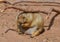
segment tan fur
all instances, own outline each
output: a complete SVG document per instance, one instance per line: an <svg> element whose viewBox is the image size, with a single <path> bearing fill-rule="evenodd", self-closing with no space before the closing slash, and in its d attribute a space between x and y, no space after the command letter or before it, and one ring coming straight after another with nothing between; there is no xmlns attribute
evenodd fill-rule
<svg viewBox="0 0 60 42"><path fill-rule="evenodd" d="M31 34L32 37L36 36L41 32L42 32L44 24L44 20L40 14L41 13L24 13L20 15L18 21L18 23L23 23L20 25L24 28L22 29L28 29L23 33L27 34ZM34 29L33 30L33 28L34 28Z"/></svg>

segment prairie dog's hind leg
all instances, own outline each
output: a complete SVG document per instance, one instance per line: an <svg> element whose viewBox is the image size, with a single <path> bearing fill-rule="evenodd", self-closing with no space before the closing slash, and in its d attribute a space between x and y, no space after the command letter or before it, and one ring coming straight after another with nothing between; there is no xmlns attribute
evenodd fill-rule
<svg viewBox="0 0 60 42"><path fill-rule="evenodd" d="M43 31L44 33L44 29L43 28L39 28L41 29L35 31L31 36L31 38L32 38L42 33Z"/></svg>

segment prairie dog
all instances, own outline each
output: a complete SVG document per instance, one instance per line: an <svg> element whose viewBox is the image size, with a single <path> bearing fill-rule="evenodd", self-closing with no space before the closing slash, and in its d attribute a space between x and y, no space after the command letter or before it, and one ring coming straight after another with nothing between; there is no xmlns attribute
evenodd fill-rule
<svg viewBox="0 0 60 42"><path fill-rule="evenodd" d="M17 26L18 24L22 24L20 26L23 28L21 29L19 27L18 31L21 32L23 32L21 30L23 30L25 34L30 34L32 36L30 37L35 37L36 36L42 32L44 28L43 29L44 24L44 20L40 14L41 13L24 13L19 16L17 17L19 17L17 22Z"/></svg>

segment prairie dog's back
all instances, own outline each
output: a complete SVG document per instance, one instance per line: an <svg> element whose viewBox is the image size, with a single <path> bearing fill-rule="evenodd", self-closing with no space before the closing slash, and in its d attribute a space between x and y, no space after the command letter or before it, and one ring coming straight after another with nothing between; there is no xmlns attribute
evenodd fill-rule
<svg viewBox="0 0 60 42"><path fill-rule="evenodd" d="M44 20L41 15L40 13L25 13L21 15L22 17L21 19L21 16L19 20L21 20L18 22L23 22L23 26L27 27L26 26L28 27L29 25L29 27L36 26L43 26L44 22ZM23 19L23 17L24 17L24 18ZM25 22L27 23L24 23Z"/></svg>
<svg viewBox="0 0 60 42"><path fill-rule="evenodd" d="M40 14L41 13L34 13L33 16L34 14L33 18L34 18L32 22L31 26L39 26L44 24L44 20Z"/></svg>

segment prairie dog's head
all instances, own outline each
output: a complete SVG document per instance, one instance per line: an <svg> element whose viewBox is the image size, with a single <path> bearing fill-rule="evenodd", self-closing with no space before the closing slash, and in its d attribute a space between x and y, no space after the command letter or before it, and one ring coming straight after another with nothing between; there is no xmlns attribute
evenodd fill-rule
<svg viewBox="0 0 60 42"><path fill-rule="evenodd" d="M23 14L22 13L19 17L18 21L20 22L18 23L25 23L26 21L26 16Z"/></svg>
<svg viewBox="0 0 60 42"><path fill-rule="evenodd" d="M19 22L23 24L25 23L29 23L33 20L32 16L33 17L31 13L24 13L20 15L19 18Z"/></svg>

